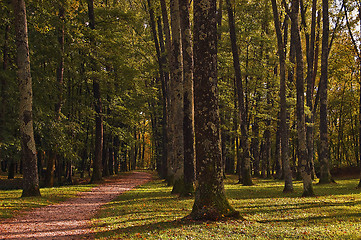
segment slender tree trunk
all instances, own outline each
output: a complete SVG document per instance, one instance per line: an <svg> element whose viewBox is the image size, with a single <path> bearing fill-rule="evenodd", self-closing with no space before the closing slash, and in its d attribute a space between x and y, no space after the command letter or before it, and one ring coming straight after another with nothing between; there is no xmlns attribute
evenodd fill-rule
<svg viewBox="0 0 361 240"><path fill-rule="evenodd" d="M190 195L194 192L193 183L195 179L195 160L194 125L194 112L193 79L193 56L191 36L191 27L189 18L190 0L179 0L180 18L181 33L182 45L183 67L183 71L184 113L183 127L184 143L184 189L181 195Z"/></svg>
<svg viewBox="0 0 361 240"><path fill-rule="evenodd" d="M254 171L254 175L255 177L259 177L260 175L260 171L259 167L260 163L260 158L259 139L259 125L258 123L259 119L257 118L254 119L254 123L252 126L253 137L252 140L252 150L253 156L254 162L253 160Z"/></svg>
<svg viewBox="0 0 361 240"><path fill-rule="evenodd" d="M216 0L194 0L194 88L195 118L196 172L197 186L195 196L195 200L191 215L192 219L205 220L217 220L223 217L234 216L240 215L230 205L225 195L224 185L223 181L221 147L219 131L220 126L219 117L217 79L217 45Z"/></svg>
<svg viewBox="0 0 361 240"><path fill-rule="evenodd" d="M118 136L116 135L114 138L113 142L114 154L114 173L117 174L119 173L119 165L120 167L119 160L119 153L120 141Z"/></svg>
<svg viewBox="0 0 361 240"><path fill-rule="evenodd" d="M163 35L160 17L157 22L158 24L158 35L157 33L153 7L150 0L148 0L149 11L150 19L150 23L152 30L153 37L156 51L159 68L159 73L161 82L162 90L162 108L163 112L162 125L162 158L157 154L156 164L156 168L160 177L165 178L167 173L163 170L166 164L167 148L165 144L167 143L167 92L166 86L169 77L169 73L165 72L165 67L166 60L164 56L165 49L164 48ZM159 36L159 41L157 40ZM158 147L156 151L158 152Z"/></svg>
<svg viewBox="0 0 361 240"><path fill-rule="evenodd" d="M302 48L299 27L299 0L292 0L291 18L292 24L291 30L291 34L294 40L296 57L296 77L297 99L296 109L297 113L297 128L298 138L299 160L299 167L301 174L303 182L303 192L302 196L314 196L311 174L312 170L310 162L308 162L308 154L306 142L306 133L305 120L304 101L305 103L304 94L304 68L302 52Z"/></svg>
<svg viewBox="0 0 361 240"><path fill-rule="evenodd" d="M30 69L29 47L28 42L28 35L26 15L26 8L24 0L12 0L13 8L14 6L16 43L17 51L17 76L19 83L20 101L19 108L20 112L19 116L20 122L21 156L23 163L23 188L22 197L40 196L36 149L34 137L33 122L32 99L33 96L32 91L32 81Z"/></svg>
<svg viewBox="0 0 361 240"><path fill-rule="evenodd" d="M170 123L173 133L173 138L169 139L172 144L172 148L168 150L173 151L171 155L171 163L170 167L173 180L173 186L172 193L177 194L182 192L184 180L184 150L183 127L184 114L183 87L183 82L182 57L181 53L182 49L181 42L180 16L179 7L179 0L174 0L170 2L171 21L172 37L172 43L171 62L170 66L171 72L171 79L170 83L171 87L170 96L171 97L170 102L171 119Z"/></svg>
<svg viewBox="0 0 361 240"><path fill-rule="evenodd" d="M285 59L286 57L285 52L285 48L282 36L281 27L277 6L276 0L272 0L272 5L274 21L276 30L278 47L278 51L280 67L280 127L281 149L281 157L282 161L283 175L285 180L285 184L283 192L293 192L292 173L290 168L289 157L289 127L287 123L287 112L286 89L286 63Z"/></svg>
<svg viewBox="0 0 361 240"><path fill-rule="evenodd" d="M52 150L50 150L48 155L47 164L45 179L45 186L48 187L53 187L54 185L54 179L55 169L56 155L54 151Z"/></svg>
<svg viewBox="0 0 361 240"><path fill-rule="evenodd" d="M314 120L313 109L313 103L314 85L315 83L313 77L313 70L315 50L316 28L316 20L317 4L317 0L312 0L311 27L311 34L309 40L309 47L307 55L307 76L306 80L307 84L306 95L306 103L309 109L310 114L306 115L307 129L306 135L308 151L308 160L311 164L312 168L312 179L316 178L314 172L314 147L313 124Z"/></svg>
<svg viewBox="0 0 361 240"><path fill-rule="evenodd" d="M240 115L241 142L243 151L242 156L242 181L243 185L248 186L253 185L251 174L250 150L248 137L247 124L247 119L248 117L246 112L244 96L244 90L242 85L241 72L240 67L238 50L236 42L235 22L234 21L233 12L230 0L226 0L227 5L230 34L232 50L233 59L233 63L235 74L236 82Z"/></svg>
<svg viewBox="0 0 361 240"><path fill-rule="evenodd" d="M93 77L93 92L95 101L94 105L96 114L95 119L95 149L93 165L93 171L91 179L91 182L94 183L98 182L102 180L102 161L103 139L103 128L102 105L99 80ZM89 25L91 30L95 30L94 0L87 0L88 5L88 9ZM91 42L91 47L94 48L95 44L95 40L92 36L90 40ZM92 60L92 71L96 71L95 63L93 58ZM93 53L95 50L93 48Z"/></svg>
<svg viewBox="0 0 361 240"><path fill-rule="evenodd" d="M165 175L168 183L170 186L173 182L171 171L171 163L173 156L174 151L172 151L172 139L174 138L174 134L170 122L172 121L171 116L171 83L170 78L171 80L170 74L165 74L165 76L168 76L168 80L165 84L164 88L167 93L166 97L167 101L166 102L167 106L166 119L167 123L166 127L167 137L167 141L163 144L167 147L164 148L167 149L166 161L164 164ZM169 23L167 7L165 0L160 0L163 23L163 29L165 40L165 53L167 65L167 69L171 72L172 61L171 57L172 47Z"/></svg>
<svg viewBox="0 0 361 240"><path fill-rule="evenodd" d="M167 148L168 140L168 112L169 92L168 94L169 88L168 89L169 81L169 73L168 71L164 71L164 77L162 81L162 108L163 112L162 123L162 156L161 173L161 177L166 178L167 178L167 168L168 152ZM158 28L159 44L161 51L161 58L160 60L164 69L166 68L167 58L166 60L165 51L162 27L160 18L158 18Z"/></svg>
<svg viewBox="0 0 361 240"><path fill-rule="evenodd" d="M358 186L358 188L361 188L361 55L361 50L360 48L360 53L358 58L359 64L359 83L360 87L359 94L359 130L358 128L359 136L359 158L360 176L360 180ZM358 13L360 24L360 35L361 33L361 3L359 0L359 6Z"/></svg>
<svg viewBox="0 0 361 240"><path fill-rule="evenodd" d="M321 80L320 89L320 151L319 155L320 169L320 178L319 183L328 183L332 182L330 171L329 162L329 142L328 138L327 103L327 96L328 74L328 65L329 43L328 44L329 36L329 27L328 4L328 0L322 0L322 4L323 24L322 43L321 64L321 75L320 82Z"/></svg>

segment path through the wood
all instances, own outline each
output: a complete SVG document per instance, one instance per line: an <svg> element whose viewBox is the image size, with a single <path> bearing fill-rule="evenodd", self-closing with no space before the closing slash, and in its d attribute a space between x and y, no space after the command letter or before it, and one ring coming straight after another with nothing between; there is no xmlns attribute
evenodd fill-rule
<svg viewBox="0 0 361 240"><path fill-rule="evenodd" d="M36 209L21 216L0 222L0 239L92 239L92 236L90 220L101 206L112 200L120 194L137 186L145 183L151 179L151 174L143 172L133 172L133 173L93 188L90 192L86 192L80 193L78 197L66 201L58 204Z"/></svg>

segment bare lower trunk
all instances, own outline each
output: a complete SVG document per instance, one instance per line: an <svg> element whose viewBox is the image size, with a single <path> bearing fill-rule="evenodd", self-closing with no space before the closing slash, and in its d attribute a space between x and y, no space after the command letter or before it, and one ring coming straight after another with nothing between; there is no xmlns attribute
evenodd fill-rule
<svg viewBox="0 0 361 240"><path fill-rule="evenodd" d="M292 22L291 33L293 37L295 45L296 61L296 77L297 99L296 109L297 111L297 132L298 136L299 162L299 167L303 182L303 192L302 196L312 196L314 195L311 175L312 169L308 160L308 155L306 141L305 115L304 106L305 99L304 98L304 79L303 68L304 66L303 61L301 40L300 36L299 27L299 21L298 17L299 9L299 0L292 0L292 10L291 18Z"/></svg>
<svg viewBox="0 0 361 240"><path fill-rule="evenodd" d="M280 67L280 126L281 154L283 174L285 181L283 192L293 192L292 173L290 168L289 157L289 127L287 123L287 112L286 89L286 75L285 48L282 36L281 28L277 6L276 1L272 0L272 4L274 20L276 29L278 46L278 51Z"/></svg>
<svg viewBox="0 0 361 240"><path fill-rule="evenodd" d="M40 196L37 163L36 147L35 144L33 126L32 97L33 97L32 90L32 81L30 69L30 61L29 54L28 37L25 2L24 0L13 0L12 2L14 8L16 41L17 53L17 76L19 83L20 101L19 108L21 151L21 156L23 163L23 188L22 197Z"/></svg>
<svg viewBox="0 0 361 240"><path fill-rule="evenodd" d="M233 63L235 74L237 92L238 96L239 113L241 136L241 142L243 151L242 156L241 168L242 180L243 185L248 186L253 185L251 173L250 149L249 144L247 126L247 114L245 105L244 94L244 90L242 84L240 65L239 60L239 56L236 39L235 25L232 7L230 1L231 0L226 0L227 5L228 15L231 42L233 59Z"/></svg>
<svg viewBox="0 0 361 240"><path fill-rule="evenodd" d="M172 38L172 46L170 70L171 77L170 86L171 86L170 90L170 104L171 119L170 124L173 134L171 139L168 140L172 143L172 148L168 150L174 153L171 154L171 161L170 168L173 181L173 186L172 193L180 193L182 190L184 182L183 178L184 168L184 150L183 127L183 120L184 116L183 109L184 102L183 101L183 77L181 48L182 50L181 41L180 19L179 4L178 0L170 1Z"/></svg>
<svg viewBox="0 0 361 240"><path fill-rule="evenodd" d="M91 180L92 183L98 182L102 180L102 161L103 139L103 127L102 104L100 90L100 85L97 78L93 77L93 92L95 101L94 105L95 111L95 149L93 165L93 172ZM94 5L93 0L88 0L88 7L89 25L91 30L95 30L95 26ZM95 40L91 37L91 43L93 49L95 45ZM91 70L96 71L94 62ZM94 61L96 60L91 60Z"/></svg>
<svg viewBox="0 0 361 240"><path fill-rule="evenodd" d="M195 178L195 156L194 133L194 111L193 88L193 55L191 37L191 29L189 17L190 1L186 0L180 0L180 16L182 43L183 69L184 112L183 130L184 140L184 187L183 192L180 193L183 195L189 195L194 192L193 185Z"/></svg>
<svg viewBox="0 0 361 240"><path fill-rule="evenodd" d="M196 172L197 186L195 196L195 200L191 215L192 219L209 220L217 220L223 217L234 216L238 216L238 213L231 207L226 198L223 181L222 162L220 136L220 128L218 102L217 75L217 41L216 18L216 0L208 0L204 1L194 0L194 81L195 115L196 162L197 168Z"/></svg>
<svg viewBox="0 0 361 240"><path fill-rule="evenodd" d="M328 74L328 51L329 28L328 5L328 1L322 0L323 10L323 26L322 43L321 66L320 91L320 151L319 155L320 169L320 177L319 183L331 183L332 181L329 164L329 150L328 133L327 129L328 125L327 118L327 96Z"/></svg>

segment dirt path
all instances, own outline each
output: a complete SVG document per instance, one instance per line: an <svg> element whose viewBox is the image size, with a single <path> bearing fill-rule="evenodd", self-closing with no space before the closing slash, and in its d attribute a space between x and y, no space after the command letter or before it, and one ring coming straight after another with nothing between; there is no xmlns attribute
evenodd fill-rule
<svg viewBox="0 0 361 240"><path fill-rule="evenodd" d="M92 239L90 224L90 220L99 208L116 197L120 194L146 182L151 179L151 174L142 172L135 172L111 182L103 184L93 188L90 192L80 193L78 197L66 201L58 204L36 209L22 216L0 222L0 239Z"/></svg>

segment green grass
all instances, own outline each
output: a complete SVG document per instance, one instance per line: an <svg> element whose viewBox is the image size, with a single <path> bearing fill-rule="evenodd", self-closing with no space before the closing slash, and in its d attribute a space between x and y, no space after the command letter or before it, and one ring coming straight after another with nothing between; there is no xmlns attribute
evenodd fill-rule
<svg viewBox="0 0 361 240"><path fill-rule="evenodd" d="M125 193L109 204L105 205L99 214L93 221L96 238L125 239L241 239L288 239L292 238L305 239L361 239L361 190L355 189L358 183L357 179L337 180L337 184L325 185L315 185L315 191L318 197L308 198L300 198L302 191L302 185L299 181L295 183L295 192L291 194L282 194L283 182L279 181L254 179L256 185L248 187L236 184L236 179L231 176L226 181L226 193L231 203L241 214L247 220L234 220L215 222L199 222L181 219L190 213L193 203L193 199L179 198L170 194L171 188L158 179L134 190Z"/></svg>
<svg viewBox="0 0 361 240"><path fill-rule="evenodd" d="M94 185L87 184L89 185L81 185L67 186L52 188L45 188L41 189L41 197L37 197L21 198L22 190L0 190L0 220L5 218L9 218L22 213L31 209L45 206L57 203L76 196L80 192L89 191Z"/></svg>

